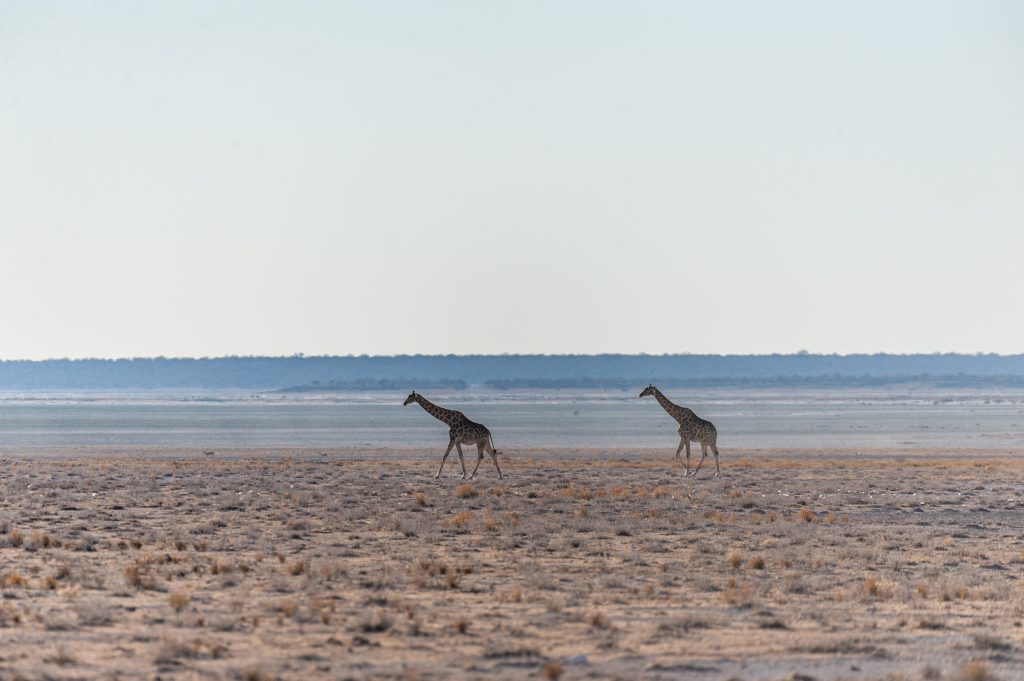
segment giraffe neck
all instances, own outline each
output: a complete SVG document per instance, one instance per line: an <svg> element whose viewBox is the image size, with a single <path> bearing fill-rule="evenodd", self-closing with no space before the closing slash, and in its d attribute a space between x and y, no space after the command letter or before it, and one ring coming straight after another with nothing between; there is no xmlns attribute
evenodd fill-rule
<svg viewBox="0 0 1024 681"><path fill-rule="evenodd" d="M654 395L656 399L666 412L675 418L679 414L680 408L669 400L659 389L654 388Z"/></svg>
<svg viewBox="0 0 1024 681"><path fill-rule="evenodd" d="M455 411L443 408L435 404L418 394L417 393L415 400L427 413L448 425L451 426L455 419Z"/></svg>

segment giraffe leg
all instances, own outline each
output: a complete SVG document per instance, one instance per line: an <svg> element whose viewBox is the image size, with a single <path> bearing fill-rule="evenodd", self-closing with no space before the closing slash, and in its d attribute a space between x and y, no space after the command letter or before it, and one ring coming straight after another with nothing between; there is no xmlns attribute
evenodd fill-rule
<svg viewBox="0 0 1024 681"><path fill-rule="evenodd" d="M442 458L440 466L437 472L434 477L434 479L439 478L445 464L445 462L455 444L454 440L451 440Z"/></svg>
<svg viewBox="0 0 1024 681"><path fill-rule="evenodd" d="M711 446L715 459L716 469L716 473L714 477L718 478L720 474L719 459L719 454L716 443L711 445Z"/></svg>
<svg viewBox="0 0 1024 681"><path fill-rule="evenodd" d="M707 455L707 446L703 441L701 444L702 451L702 455L700 460L695 471L693 473L694 478L699 471L700 468Z"/></svg>
<svg viewBox="0 0 1024 681"><path fill-rule="evenodd" d="M497 471L499 475L499 479L503 479L503 478L494 448L488 443L484 446L488 451L491 457ZM482 459L482 453L481 456Z"/></svg>
<svg viewBox="0 0 1024 681"><path fill-rule="evenodd" d="M690 468L690 455L691 453L690 448L690 444L689 440L684 438L685 449L686 453L686 463L685 461L686 468L686 472L684 473L684 477L691 475Z"/></svg>
<svg viewBox="0 0 1024 681"><path fill-rule="evenodd" d="M456 447L458 454L462 470L462 474L461 479L465 479L467 477L462 448L461 447L461 443L457 442Z"/></svg>
<svg viewBox="0 0 1024 681"><path fill-rule="evenodd" d="M478 442L477 444L478 452L478 458L472 472L469 477L473 479L476 474L480 464L483 460L484 456L483 450L484 448L482 444Z"/></svg>
<svg viewBox="0 0 1024 681"><path fill-rule="evenodd" d="M675 457L680 463L682 466L682 458L680 457L680 453L683 448L684 444L683 440L681 439L679 444L675 453ZM684 477L686 476L686 472L684 472Z"/></svg>

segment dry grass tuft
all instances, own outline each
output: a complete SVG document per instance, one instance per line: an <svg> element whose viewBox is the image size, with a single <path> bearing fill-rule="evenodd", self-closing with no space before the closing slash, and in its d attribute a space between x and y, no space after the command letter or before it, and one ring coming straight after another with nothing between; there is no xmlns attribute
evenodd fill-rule
<svg viewBox="0 0 1024 681"><path fill-rule="evenodd" d="M257 667L248 667L242 670L233 672L230 677L234 681L274 681L275 677L270 674L263 671Z"/></svg>
<svg viewBox="0 0 1024 681"><path fill-rule="evenodd" d="M381 610L375 610L366 614L357 624L358 631L365 633L377 633L384 632L390 629L393 624L393 620Z"/></svg>
<svg viewBox="0 0 1024 681"><path fill-rule="evenodd" d="M16 571L10 569L0 580L0 587L4 588L11 587L25 587L28 583L26 578Z"/></svg>
<svg viewBox="0 0 1024 681"><path fill-rule="evenodd" d="M556 493L557 495L580 500L591 500L594 496L592 490L579 487L575 485L571 485L560 489Z"/></svg>
<svg viewBox="0 0 1024 681"><path fill-rule="evenodd" d="M287 574L294 576L298 576L310 573L310 564L308 560L304 559L300 559L293 562L286 567Z"/></svg>
<svg viewBox="0 0 1024 681"><path fill-rule="evenodd" d="M497 531L501 527L500 521L491 514L489 510L484 514L484 518L483 520L485 529L489 531Z"/></svg>
<svg viewBox="0 0 1024 681"><path fill-rule="evenodd" d="M413 495L414 500L421 506L428 506L428 498L426 494L422 492L415 492Z"/></svg>
<svg viewBox="0 0 1024 681"><path fill-rule="evenodd" d="M556 681L561 678L564 672L562 665L556 662L550 662L542 668L543 678L549 681Z"/></svg>
<svg viewBox="0 0 1024 681"><path fill-rule="evenodd" d="M459 498L473 498L478 496L479 492L473 483L465 483L457 486L454 491L455 496Z"/></svg>
<svg viewBox="0 0 1024 681"><path fill-rule="evenodd" d="M4 543L8 546L13 547L19 547L23 545L24 541L24 537L23 533L16 529L13 529L6 535Z"/></svg>
<svg viewBox="0 0 1024 681"><path fill-rule="evenodd" d="M998 681L999 677L994 674L990 669L987 663L983 661L971 661L963 666L955 678L959 681Z"/></svg>
<svg viewBox="0 0 1024 681"><path fill-rule="evenodd" d="M876 576L873 575L866 578L862 584L862 595L868 598L881 599L889 599L892 595L892 589L880 581Z"/></svg>
<svg viewBox="0 0 1024 681"><path fill-rule="evenodd" d="M46 549L52 547L59 547L62 543L52 538L54 537L43 531L34 531L29 542L25 547L30 550Z"/></svg>
<svg viewBox="0 0 1024 681"><path fill-rule="evenodd" d="M744 608L753 607L756 593L754 587L749 584L738 584L734 579L730 579L726 589L721 592L721 596L724 602L731 607Z"/></svg>
<svg viewBox="0 0 1024 681"><path fill-rule="evenodd" d="M126 583L131 587L136 589L151 590L156 589L156 580L150 572L150 561L148 557L140 557L140 559L129 564L124 567L124 575Z"/></svg>
<svg viewBox="0 0 1024 681"><path fill-rule="evenodd" d="M176 591L170 593L168 596L168 603L175 611L179 613L191 603L191 595L182 591Z"/></svg>
<svg viewBox="0 0 1024 681"><path fill-rule="evenodd" d="M217 642L198 638L188 639L179 639L167 636L163 639L154 661L157 665L175 665L179 664L178 660L184 658L203 658L218 659L224 656L227 651L226 646Z"/></svg>
<svg viewBox="0 0 1024 681"><path fill-rule="evenodd" d="M734 569L738 569L742 565L743 559L741 552L738 550L732 550L727 554L726 559L727 563Z"/></svg>

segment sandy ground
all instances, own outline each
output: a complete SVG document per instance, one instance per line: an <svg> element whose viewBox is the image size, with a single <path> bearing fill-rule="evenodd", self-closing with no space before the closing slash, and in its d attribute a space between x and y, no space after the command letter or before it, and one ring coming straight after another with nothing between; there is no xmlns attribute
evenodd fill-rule
<svg viewBox="0 0 1024 681"><path fill-rule="evenodd" d="M736 452L723 456L723 476L713 480L706 464L698 479L684 479L667 451L520 451L502 459L503 481L487 460L470 484L457 479L457 461L436 481L437 453L424 449L422 454L358 451L256 452L148 452L146 456L8 457L0 465L0 679L345 679L559 678L566 679L1024 679L1024 461L1012 452Z"/></svg>

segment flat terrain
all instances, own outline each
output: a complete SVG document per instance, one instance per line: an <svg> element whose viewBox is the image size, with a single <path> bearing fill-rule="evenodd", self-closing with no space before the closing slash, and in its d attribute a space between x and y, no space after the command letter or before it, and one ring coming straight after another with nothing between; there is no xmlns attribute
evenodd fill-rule
<svg viewBox="0 0 1024 681"><path fill-rule="evenodd" d="M503 482L487 460L472 483L457 480L457 462L435 481L436 454L319 451L284 457L244 451L124 458L7 458L0 466L0 679L312 679L590 678L697 679L1022 679L1024 674L1024 461L1011 452L741 452L722 456L723 477L713 480L707 463L697 479L685 479L666 451L533 451L502 458Z"/></svg>

